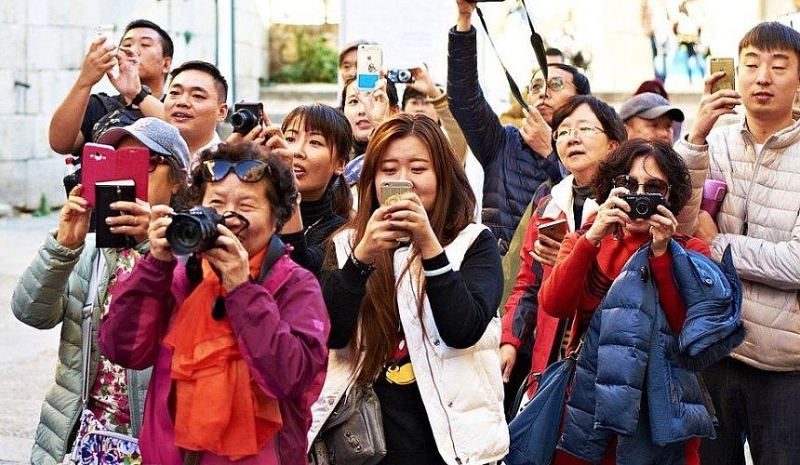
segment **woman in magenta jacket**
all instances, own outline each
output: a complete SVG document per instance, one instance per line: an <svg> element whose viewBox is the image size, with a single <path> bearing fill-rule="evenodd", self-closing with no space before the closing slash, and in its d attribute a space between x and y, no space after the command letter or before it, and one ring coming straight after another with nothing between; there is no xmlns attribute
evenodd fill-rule
<svg viewBox="0 0 800 465"><path fill-rule="evenodd" d="M113 361L129 368L155 365L147 397L140 444L144 463L179 465L186 463L211 464L306 464L306 432L310 425L310 406L319 394L325 374L329 320L316 277L292 261L276 235L296 207L297 193L291 169L278 155L252 143L222 144L214 151L204 151L192 175L191 200L220 214L223 222L208 234L210 244L198 253L185 265L173 255L173 246L192 234L167 234L174 217L170 208L153 208L149 230L150 254L137 265L129 279L121 283L100 336L101 349Z"/></svg>

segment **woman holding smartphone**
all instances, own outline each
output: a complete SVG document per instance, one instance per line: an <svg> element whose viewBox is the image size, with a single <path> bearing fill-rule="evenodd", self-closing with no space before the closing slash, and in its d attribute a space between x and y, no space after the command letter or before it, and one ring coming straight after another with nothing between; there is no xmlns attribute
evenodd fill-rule
<svg viewBox="0 0 800 465"><path fill-rule="evenodd" d="M591 184L598 167L610 152L626 140L627 134L622 120L613 108L598 98L588 95L578 95L570 98L553 116L553 145L563 164L571 173L553 188L538 204L526 231L520 253L521 265L514 288L505 305L501 351L504 378L507 383L515 364L517 351L521 345L533 343L531 367L520 367L516 369L541 373L551 363L562 357L561 342L569 327L568 322L553 318L538 310L538 291L555 260L560 246L558 237L540 233L539 226L558 220L565 220L567 233L577 230L598 211L598 206L594 199ZM527 393L531 396L536 387L533 383ZM533 341L534 328L537 336ZM512 416L517 412L508 412Z"/></svg>
<svg viewBox="0 0 800 465"><path fill-rule="evenodd" d="M495 315L502 291L502 271L494 237L486 227L472 223L475 199L463 168L439 126L425 115L398 114L381 124L370 139L358 188L361 206L354 218L332 237L330 269L325 270L323 294L331 318L330 355L327 381L313 411L314 421L308 438L313 439L333 408L348 386L346 379L361 385L372 385L380 401L387 452L382 464L424 463L428 464L487 463L501 460L508 450L508 431L502 408L503 388L498 368L499 322ZM410 181L411 190L405 193L394 192L394 201L383 204L381 184L396 180Z"/></svg>

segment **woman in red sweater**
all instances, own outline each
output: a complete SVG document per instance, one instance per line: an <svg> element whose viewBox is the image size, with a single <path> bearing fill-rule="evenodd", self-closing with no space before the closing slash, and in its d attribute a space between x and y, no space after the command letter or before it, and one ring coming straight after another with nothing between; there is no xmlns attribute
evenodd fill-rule
<svg viewBox="0 0 800 465"><path fill-rule="evenodd" d="M674 240L687 249L711 256L707 244L695 238L677 234L677 214L689 199L691 191L689 173L680 157L668 144L634 139L623 144L609 155L608 159L600 165L593 184L599 209L594 219L581 230L568 235L564 240L552 271L543 284L539 296L540 307L545 313L558 318L573 318L571 334L567 351L574 349L585 332L594 312L627 261L639 247L649 242L651 271L658 287L660 302L672 331L679 332L683 326L686 310L681 296L673 281L671 273L672 257L666 252L669 240ZM699 464L697 449L700 439L691 439L687 444L685 464ZM559 449L554 458L554 464L580 464L587 463ZM615 441L611 441L602 464L614 464ZM649 201L638 198L627 198L631 194L650 194ZM653 210L650 205L665 201Z"/></svg>

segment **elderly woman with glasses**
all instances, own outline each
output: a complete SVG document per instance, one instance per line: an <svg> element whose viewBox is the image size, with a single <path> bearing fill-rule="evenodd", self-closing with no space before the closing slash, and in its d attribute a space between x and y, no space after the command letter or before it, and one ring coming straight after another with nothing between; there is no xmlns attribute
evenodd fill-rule
<svg viewBox="0 0 800 465"><path fill-rule="evenodd" d="M292 261L277 234L296 208L297 192L291 168L276 154L262 146L247 142L238 144L221 143L217 149L204 151L191 175L190 203L205 208L176 214L169 208L154 208L149 230L151 251L120 289L111 306L108 323L101 334L101 347L111 360L131 368L154 365L140 443L144 462L177 465L187 463L306 464L306 432L310 424L309 408L320 392L327 362L328 316L316 277ZM193 253L185 264L175 256L177 242ZM196 235L208 238L192 249Z"/></svg>
<svg viewBox="0 0 800 465"><path fill-rule="evenodd" d="M679 155L666 142L632 139L613 151L597 170L593 184L599 209L593 219L579 231L566 235L552 271L539 292L540 309L552 317L572 320L566 353L576 350L584 341L554 464L615 463L615 457L624 457L624 463L699 463L699 438L713 436L713 425L696 372L728 353L743 337L739 315L738 279L730 267L726 272L709 258L709 247L701 240L676 233L678 223L675 217L692 195L688 171Z"/></svg>
<svg viewBox="0 0 800 465"><path fill-rule="evenodd" d="M562 356L562 335L569 330L566 322L539 312L537 295L543 279L547 276L557 256L563 234L580 229L597 211L598 205L594 200L591 182L601 162L605 160L610 152L626 140L627 136L623 121L612 107L594 96L578 95L570 98L553 116L552 146L571 174L552 188L550 194L540 199L526 228L520 252L520 268L503 314L503 336L501 342L501 363L506 382L517 378L519 371L541 373L545 367ZM517 356L521 347L530 347L532 342L533 348L531 360ZM559 235L546 233L548 227L539 228L547 224L561 224ZM528 396L536 387L531 382L528 388ZM515 412L508 412L511 417Z"/></svg>

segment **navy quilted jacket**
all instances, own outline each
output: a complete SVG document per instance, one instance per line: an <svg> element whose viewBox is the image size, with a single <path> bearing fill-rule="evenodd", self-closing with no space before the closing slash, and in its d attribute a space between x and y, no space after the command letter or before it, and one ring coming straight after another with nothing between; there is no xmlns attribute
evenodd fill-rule
<svg viewBox="0 0 800 465"><path fill-rule="evenodd" d="M524 141L518 128L511 125L503 126L485 98L478 82L476 32L474 27L468 32L457 32L453 27L449 33L448 58L448 83L447 87L450 109L462 131L472 152L482 165L485 175L483 190L482 220L497 237L500 250L504 255L520 220L537 187L550 178L554 184L562 179L555 152L549 154L546 158L534 152Z"/></svg>
<svg viewBox="0 0 800 465"><path fill-rule="evenodd" d="M741 320L741 284L735 272L728 249L721 265L698 253L685 250L670 240L669 251L673 258L673 278L684 299L687 311L685 323L679 335L671 331L659 303L656 283L650 278L648 257L649 247L645 246L633 255L611 287L591 321L579 359L559 447L589 462L600 462L612 434L618 434L617 465L647 463L684 464L684 441L693 437L715 437L713 418L704 404L704 397L696 372L721 359L744 339L744 331Z"/></svg>

